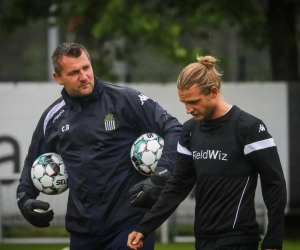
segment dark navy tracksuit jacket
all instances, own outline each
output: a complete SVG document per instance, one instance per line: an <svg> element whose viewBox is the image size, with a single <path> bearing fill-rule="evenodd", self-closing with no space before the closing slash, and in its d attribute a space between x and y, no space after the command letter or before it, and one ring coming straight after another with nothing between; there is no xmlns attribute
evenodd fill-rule
<svg viewBox="0 0 300 250"><path fill-rule="evenodd" d="M128 191L133 185L146 178L135 170L130 159L130 148L137 137L146 132L153 132L162 136L165 141L163 152L158 164L171 170L175 167L176 147L181 134L182 125L157 103L138 91L125 86L120 86L104 83L95 77L95 86L92 94L81 99L70 97L63 88L62 97L57 100L43 113L35 130L32 139L22 172L17 192L25 192L34 199L40 194L32 183L30 175L32 163L40 155L47 152L55 152L60 154L67 168L69 176L69 195L66 218L66 228L69 232L94 234L99 235L108 230L136 224L143 216L147 210L130 206L131 198Z"/></svg>

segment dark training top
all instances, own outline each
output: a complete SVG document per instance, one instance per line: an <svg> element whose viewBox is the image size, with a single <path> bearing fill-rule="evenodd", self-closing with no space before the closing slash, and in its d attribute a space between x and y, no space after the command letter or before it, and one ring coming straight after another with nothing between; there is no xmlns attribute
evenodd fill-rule
<svg viewBox="0 0 300 250"><path fill-rule="evenodd" d="M184 124L181 138L177 148L178 154L178 159L175 172L168 182L155 206L145 216L136 230L146 235L164 222L187 196L195 185L195 197L196 201L194 231L197 248L208 250L224 245L247 243L254 243L260 241L258 226L256 219L254 199L258 176L260 176L263 197L268 211L268 230L262 244L263 249L268 248L281 249L283 237L284 219L284 212L287 198L285 181L278 153L274 140L268 132L265 124L257 118L233 106L226 114L214 120L198 121L191 119Z"/></svg>
<svg viewBox="0 0 300 250"><path fill-rule="evenodd" d="M17 192L26 192L31 198L36 198L39 194L31 179L31 167L35 159L40 155L47 152L55 152L61 155L68 172L69 195L66 218L66 229L70 232L100 235L108 230L136 225L147 210L145 209L131 207L131 197L128 192L131 187L147 177L135 170L130 159L130 150L133 143L141 134L152 132L164 137L164 144L163 153L157 165L171 170L175 167L176 149L182 128L181 124L157 103L138 91L125 86L120 86L104 83L95 77L95 86L93 91L90 95L80 99L69 96L63 88L62 97L55 101L42 115L33 135L28 154L26 158Z"/></svg>

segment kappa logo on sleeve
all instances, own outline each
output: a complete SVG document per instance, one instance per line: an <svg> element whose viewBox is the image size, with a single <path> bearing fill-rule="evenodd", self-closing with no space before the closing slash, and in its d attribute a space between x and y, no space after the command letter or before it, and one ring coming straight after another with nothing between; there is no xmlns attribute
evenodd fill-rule
<svg viewBox="0 0 300 250"><path fill-rule="evenodd" d="M141 105L145 104L143 103L149 99L149 97L145 96L147 95L142 94L138 95L139 99L140 97Z"/></svg>
<svg viewBox="0 0 300 250"><path fill-rule="evenodd" d="M264 125L262 124L260 124L259 127L259 132L258 130L259 133L265 131L266 130Z"/></svg>

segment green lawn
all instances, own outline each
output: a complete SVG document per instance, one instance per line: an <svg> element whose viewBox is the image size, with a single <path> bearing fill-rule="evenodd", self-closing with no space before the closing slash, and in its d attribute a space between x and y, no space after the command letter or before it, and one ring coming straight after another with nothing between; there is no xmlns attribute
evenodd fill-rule
<svg viewBox="0 0 300 250"><path fill-rule="evenodd" d="M0 249L3 250L61 250L68 247L66 244L55 244L51 245L47 244L48 245L36 244L25 245L23 244L0 244ZM193 250L194 248L194 244L192 243L173 243L167 244L165 245L160 243L156 243L155 250L180 250L184 249L185 250ZM286 250L299 250L300 248L300 240L296 240L294 241L290 240L284 242L284 246L283 249Z"/></svg>

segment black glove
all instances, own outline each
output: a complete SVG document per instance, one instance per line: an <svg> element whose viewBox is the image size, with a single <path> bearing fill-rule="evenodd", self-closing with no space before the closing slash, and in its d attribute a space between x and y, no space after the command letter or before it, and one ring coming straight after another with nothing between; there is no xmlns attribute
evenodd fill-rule
<svg viewBox="0 0 300 250"><path fill-rule="evenodd" d="M27 221L34 226L39 227L49 227L50 225L49 221L52 221L54 214L53 210L49 208L50 204L49 203L34 199L32 199L24 192L17 194L17 196L18 206L22 214Z"/></svg>
<svg viewBox="0 0 300 250"><path fill-rule="evenodd" d="M147 208L151 208L154 205L158 198L161 192L164 187L167 180L171 175L170 171L163 167L157 167L154 174L151 177L136 184L129 190L129 194L132 195L133 199L130 204L135 207Z"/></svg>

